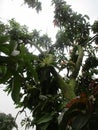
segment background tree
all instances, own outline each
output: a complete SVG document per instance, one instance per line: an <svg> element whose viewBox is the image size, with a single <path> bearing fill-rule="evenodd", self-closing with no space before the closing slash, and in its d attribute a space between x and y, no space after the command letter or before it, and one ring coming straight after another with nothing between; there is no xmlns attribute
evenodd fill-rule
<svg viewBox="0 0 98 130"><path fill-rule="evenodd" d="M11 114L6 115L5 113L0 113L0 130L12 130L14 128L18 129L16 128L18 128L14 118L13 118Z"/></svg>
<svg viewBox="0 0 98 130"><path fill-rule="evenodd" d="M26 4L31 8L35 8L38 13L42 8L41 5L41 2L38 0L24 0L24 4Z"/></svg>
<svg viewBox="0 0 98 130"><path fill-rule="evenodd" d="M33 118L29 122L29 126L36 125L36 130L51 130L49 129L58 130L71 130L97 130L98 128L97 124L98 118L98 100L97 102L98 94L98 81L97 77L98 71L98 60L97 56L98 46L98 21L95 21L93 25L90 25L89 21L89 17L86 15L83 16L73 11L69 5L67 5L65 1L61 0L52 0L52 4L54 7L54 25L58 26L59 30L56 36L56 42L52 43L50 38L46 34L40 35L40 32L36 30L29 32L26 26L22 26L13 19L6 25L1 22L0 25L0 79L0 83L6 84L6 91L11 94L13 100L17 107L21 107L23 112L26 108L30 109ZM31 7L30 1L25 1L30 7ZM35 0L32 4L34 8L36 7ZM60 76L63 71L64 75Z"/></svg>

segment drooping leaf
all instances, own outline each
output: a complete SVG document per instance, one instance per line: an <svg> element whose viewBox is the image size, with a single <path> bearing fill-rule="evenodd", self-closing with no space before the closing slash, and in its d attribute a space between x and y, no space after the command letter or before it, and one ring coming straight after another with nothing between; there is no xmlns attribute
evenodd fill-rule
<svg viewBox="0 0 98 130"><path fill-rule="evenodd" d="M6 73L3 77L0 78L0 83L3 83L4 84L10 79L12 75L10 71L8 69Z"/></svg>
<svg viewBox="0 0 98 130"><path fill-rule="evenodd" d="M46 124L42 125L41 130L46 130L49 125L49 123L44 123Z"/></svg>
<svg viewBox="0 0 98 130"><path fill-rule="evenodd" d="M66 129L69 121L72 119L74 118L72 117L74 117L79 114L80 114L80 112L76 110L71 111L69 110L70 111L65 111L64 115L63 116L62 120L59 125L59 129L62 130Z"/></svg>
<svg viewBox="0 0 98 130"><path fill-rule="evenodd" d="M37 124L47 123L48 122L53 119L53 114L55 113L45 113L45 115L40 118L37 122Z"/></svg>
<svg viewBox="0 0 98 130"><path fill-rule="evenodd" d="M72 123L72 128L76 130L81 130L84 126L85 128L85 124L86 126L90 118L90 114L78 114L80 115L76 115L76 116Z"/></svg>
<svg viewBox="0 0 98 130"><path fill-rule="evenodd" d="M13 79L12 88L12 94L11 95L14 102L17 103L19 102L20 96L21 83L21 79L20 75L15 75Z"/></svg>

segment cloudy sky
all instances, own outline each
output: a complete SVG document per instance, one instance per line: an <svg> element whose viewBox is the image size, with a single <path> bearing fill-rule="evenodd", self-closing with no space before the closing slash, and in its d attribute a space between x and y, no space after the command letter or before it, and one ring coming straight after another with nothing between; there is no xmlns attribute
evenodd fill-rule
<svg viewBox="0 0 98 130"><path fill-rule="evenodd" d="M15 18L16 20L17 21L23 25L27 25L31 30L35 28L39 30L42 30L43 33L48 33L50 37L52 37L53 41L55 38L55 34L57 30L57 28L54 28L53 21L53 9L54 8L50 7L50 0L40 0L43 1L43 11L38 14L34 10L30 9L29 10L27 5L23 5L23 0L0 0L0 20L6 22L12 18ZM92 22L93 24L94 20L98 20L98 0L66 0L68 4L72 5L73 10L83 14L84 16L85 14L89 15L90 19L91 24ZM0 86L0 112L11 113L14 117L18 111L19 110L16 110L10 97L2 91L3 87L4 86ZM20 116L19 118L21 118Z"/></svg>

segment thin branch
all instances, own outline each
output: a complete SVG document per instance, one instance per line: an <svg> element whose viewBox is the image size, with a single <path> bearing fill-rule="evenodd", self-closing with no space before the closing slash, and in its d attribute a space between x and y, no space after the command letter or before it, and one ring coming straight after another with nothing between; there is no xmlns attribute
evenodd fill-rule
<svg viewBox="0 0 98 130"><path fill-rule="evenodd" d="M16 115L15 120L16 120L19 114L23 112L25 113L25 116L27 116L26 111L24 111L25 107L23 107L23 109L19 111L18 112Z"/></svg>
<svg viewBox="0 0 98 130"><path fill-rule="evenodd" d="M34 43L33 44L38 51L42 54L43 54L43 51L39 48L41 47L36 46L38 45Z"/></svg>
<svg viewBox="0 0 98 130"><path fill-rule="evenodd" d="M91 38L87 41L86 42L85 46L87 46L87 45L92 43L98 36L98 34L97 34Z"/></svg>
<svg viewBox="0 0 98 130"><path fill-rule="evenodd" d="M32 45L34 45L35 48L42 54L43 54L43 52L37 44L32 41L29 40L28 42Z"/></svg>

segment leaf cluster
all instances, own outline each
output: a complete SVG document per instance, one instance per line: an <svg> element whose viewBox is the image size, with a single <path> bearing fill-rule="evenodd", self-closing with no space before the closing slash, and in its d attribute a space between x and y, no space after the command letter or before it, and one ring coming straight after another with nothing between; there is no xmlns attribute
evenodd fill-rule
<svg viewBox="0 0 98 130"><path fill-rule="evenodd" d="M6 115L5 113L0 113L0 130L6 130L4 129L8 130L12 130L14 128L18 128L14 118L13 118L11 114Z"/></svg>

